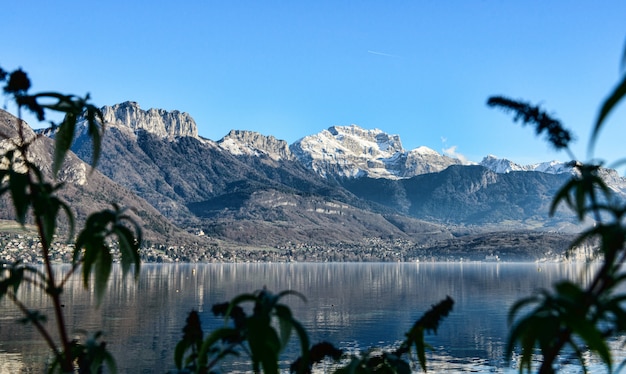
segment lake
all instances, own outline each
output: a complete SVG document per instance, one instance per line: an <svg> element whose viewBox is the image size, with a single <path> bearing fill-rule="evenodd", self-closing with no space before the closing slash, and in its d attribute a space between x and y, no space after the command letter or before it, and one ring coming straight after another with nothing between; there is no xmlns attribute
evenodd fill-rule
<svg viewBox="0 0 626 374"><path fill-rule="evenodd" d="M509 307L513 302L560 279L580 279L586 265L579 264L523 263L399 263L395 264L343 263L304 264L143 264L138 283L131 278L122 279L120 268L115 268L108 292L99 309L94 309L95 299L93 292L83 289L79 277L75 277L64 297L68 323L75 328L94 332L102 328L110 351L115 355L120 373L164 373L173 368L173 350L181 336L187 313L193 309L200 311L204 331L222 324L222 320L214 317L210 312L212 304L228 301L239 293L250 292L265 287L273 291L289 289L303 293L308 299L306 303L296 297L288 296L284 300L308 330L312 343L324 340L348 351L365 350L374 346L392 347L396 345L416 320L433 305L449 295L455 300L454 310L441 324L437 335L426 335L426 340L435 350L429 354L428 366L431 372L514 372L513 365L503 360L508 330L506 319ZM23 372L41 372L50 355L31 326L24 327L14 321L21 316L7 299L0 302L0 373ZM31 287L23 287L18 294L31 308L38 307L51 314L51 305L45 297ZM293 354L284 361L285 366L297 356ZM575 366L564 371L579 372ZM60 266L59 271L66 271L67 267Z"/></svg>

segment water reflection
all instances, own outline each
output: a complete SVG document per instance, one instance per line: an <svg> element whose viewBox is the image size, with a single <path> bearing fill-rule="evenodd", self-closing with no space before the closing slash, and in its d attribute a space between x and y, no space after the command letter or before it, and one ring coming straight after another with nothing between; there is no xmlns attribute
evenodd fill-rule
<svg viewBox="0 0 626 374"><path fill-rule="evenodd" d="M101 328L122 372L162 373L172 368L174 347L181 336L181 330L188 312L192 309L200 311L205 330L223 323L210 314L210 308L215 303L226 301L238 294L266 287L271 290L293 289L302 292L309 300L305 303L296 297L288 297L283 300L292 307L294 314L309 331L313 342L327 340L341 347L355 350L396 344L417 318L433 304L450 295L456 302L452 314L445 320L436 336L428 336L427 341L436 348L431 365L454 365L458 368L481 372L500 370L505 366L502 357L507 332L506 317L509 306L516 300L563 278L579 279L584 265L566 264L466 264L462 263L426 264L214 264L144 265L138 282L122 278L120 269L116 268L106 297L99 310L94 310L95 300L93 290L84 291L77 277L64 296L70 326L94 332ZM13 322L19 316L11 305L5 300L0 303L0 372L3 367L38 371L43 368L47 359L46 350L31 327L26 328ZM51 308L46 299L35 289L24 287L19 294L31 306L36 306L48 312Z"/></svg>
<svg viewBox="0 0 626 374"><path fill-rule="evenodd" d="M19 373L25 371L25 366L21 354L17 353L12 353L4 352L0 351L0 373Z"/></svg>

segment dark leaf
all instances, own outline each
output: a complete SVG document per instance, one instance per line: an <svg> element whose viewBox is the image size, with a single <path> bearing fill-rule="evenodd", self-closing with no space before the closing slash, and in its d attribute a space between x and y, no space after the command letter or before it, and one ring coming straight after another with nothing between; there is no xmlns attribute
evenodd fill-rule
<svg viewBox="0 0 626 374"><path fill-rule="evenodd" d="M197 344L202 341L203 337L203 333L200 319L197 311L194 310L190 312L186 321L186 324L183 329L183 339L192 342L193 344Z"/></svg>
<svg viewBox="0 0 626 374"><path fill-rule="evenodd" d="M624 75L620 82L604 101L602 105L597 118L594 125L591 138L589 144L590 153L592 152L596 140L602 126L605 120L609 114L614 108L623 98L626 94L626 75Z"/></svg>
<svg viewBox="0 0 626 374"><path fill-rule="evenodd" d="M45 121L45 116L44 109L38 102L35 96L25 95L17 95L15 98L16 104L20 107L24 107L32 113L36 115L37 119L40 121Z"/></svg>
<svg viewBox="0 0 626 374"><path fill-rule="evenodd" d="M572 321L569 325L574 333L578 335L585 343L588 349L597 353L607 367L608 372L612 372L612 362L610 350L604 337L597 327L594 322L583 318L579 318ZM582 355L578 358L584 359ZM580 363L584 366L584 362Z"/></svg>
<svg viewBox="0 0 626 374"><path fill-rule="evenodd" d="M220 328L213 331L204 341L198 353L198 368L206 368L209 366L207 364L209 352L213 349L215 344L223 340L227 341L231 340L231 337L237 335L238 333L235 329L227 328ZM231 350L227 350L219 352L217 359L229 354L237 354Z"/></svg>
<svg viewBox="0 0 626 374"><path fill-rule="evenodd" d="M5 92L11 94L22 94L29 90L31 86L31 83L26 72L24 72L21 68L14 71L10 74L7 84L4 89Z"/></svg>
<svg viewBox="0 0 626 374"><path fill-rule="evenodd" d="M101 151L101 146L102 136L104 132L104 118L102 113L99 109L92 105L87 105L86 113L86 117L88 125L88 133L92 140L93 148L92 167L95 168L99 159Z"/></svg>
<svg viewBox="0 0 626 374"><path fill-rule="evenodd" d="M65 157L71 146L74 137L77 115L73 113L67 113L63 121L59 127L55 137L55 150L53 166L53 172L56 177L64 161Z"/></svg>
<svg viewBox="0 0 626 374"><path fill-rule="evenodd" d="M498 107L507 112L514 111L514 121L521 120L522 124L535 124L537 135L547 131L548 141L557 149L566 148L573 139L573 137L569 131L565 129L559 120L553 118L544 111L538 106L532 106L531 104L522 102L499 96L493 96L488 99L487 105L491 107Z"/></svg>
<svg viewBox="0 0 626 374"><path fill-rule="evenodd" d="M301 351L300 362L297 372L304 372L306 368L311 366L311 359L309 354L309 350L310 342L306 330L302 324L298 321L292 318L291 323L297 334L300 342ZM333 350L335 351L329 352L335 357L337 353L337 350ZM338 354L341 355L341 353Z"/></svg>
<svg viewBox="0 0 626 374"><path fill-rule="evenodd" d="M120 258L124 276L129 270L131 265L135 264L135 277L138 278L140 267L140 260L139 247L131 230L121 225L118 225L113 228L113 232L117 237L121 254Z"/></svg>
<svg viewBox="0 0 626 374"><path fill-rule="evenodd" d="M94 267L95 275L95 292L96 300L98 305L100 304L105 293L108 281L111 272L112 266L113 258L108 250L105 249L100 251L98 256L96 258L96 262Z"/></svg>
<svg viewBox="0 0 626 374"><path fill-rule="evenodd" d="M26 221L26 216L30 203L28 187L29 183L28 175L9 170L9 187L16 214L16 220L22 225L24 225Z"/></svg>
<svg viewBox="0 0 626 374"><path fill-rule="evenodd" d="M422 326L425 331L431 331L436 334L440 322L444 318L451 312L453 307L454 303L453 299L448 295L444 300L440 301L438 304L432 305L431 309L426 312L416 323L416 325Z"/></svg>
<svg viewBox="0 0 626 374"><path fill-rule="evenodd" d="M277 304L275 308L279 323L279 328L281 347L281 352L286 346L291 336L292 331L293 327L293 318L290 309L286 306L281 304ZM306 349L308 350L308 346Z"/></svg>

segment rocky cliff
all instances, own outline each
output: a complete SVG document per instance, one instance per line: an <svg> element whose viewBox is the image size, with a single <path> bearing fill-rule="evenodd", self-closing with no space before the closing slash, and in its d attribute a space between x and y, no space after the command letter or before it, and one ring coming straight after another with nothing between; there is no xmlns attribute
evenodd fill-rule
<svg viewBox="0 0 626 374"><path fill-rule="evenodd" d="M94 170L72 152L68 152L63 165L57 177L58 181L64 182L64 186L57 193L60 199L70 205L79 228L87 217L96 210L111 209L111 202L129 208L128 212L140 225L143 229L144 239L152 243L165 243L169 242L183 244L196 243L202 240L203 246L205 241L189 234L169 221L151 205L147 201L103 175L99 169ZM29 160L38 166L47 182L53 180L52 169L52 162L55 146L53 140L44 136L40 136L30 145L28 154ZM18 141L18 119L4 111L0 109L0 156L8 149L12 149ZM6 193L0 197L0 220L7 219L11 220L15 219L14 209ZM21 129L27 139L32 139L38 135L27 125ZM60 233L66 233L70 230L64 218L58 221ZM124 167L123 160L117 159L118 167ZM16 171L25 171L19 167ZM7 166L0 164L0 169ZM90 143L86 148L91 149ZM61 212L60 217L65 216Z"/></svg>
<svg viewBox="0 0 626 374"><path fill-rule="evenodd" d="M135 132L138 130L144 130L161 138L191 137L198 138L198 133L196 123L189 114L175 110L169 112L162 109L156 109L142 110L136 102L128 101L123 103L101 108L106 125L110 126L125 127Z"/></svg>
<svg viewBox="0 0 626 374"><path fill-rule="evenodd" d="M287 142L283 140L279 140L272 136L265 136L256 132L237 130L231 130L228 135L217 142L219 146L234 155L261 156L266 156L276 161L281 160L293 160L294 157L290 150Z"/></svg>

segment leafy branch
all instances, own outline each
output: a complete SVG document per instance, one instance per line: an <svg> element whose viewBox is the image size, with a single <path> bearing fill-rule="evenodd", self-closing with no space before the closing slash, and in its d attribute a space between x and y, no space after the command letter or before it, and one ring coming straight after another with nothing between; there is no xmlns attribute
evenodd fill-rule
<svg viewBox="0 0 626 374"><path fill-rule="evenodd" d="M216 365L227 357L246 355L250 358L253 372L277 373L279 356L289 341L291 334L294 329L300 341L300 355L290 366L290 373L311 373L313 366L328 357L336 361L344 357L344 352L328 342L321 342L310 346L307 331L293 316L289 307L278 302L285 295L294 295L304 299L302 295L293 291L284 291L274 294L264 289L251 294L241 294L229 302L213 305L212 311L217 316L224 316L225 326L215 330L205 339L197 310L190 313L183 331L183 337L176 346L174 360L179 373L205 373L212 372ZM347 363L343 366L337 368L336 373L354 373L361 372L384 373L392 372L403 373L411 373L411 364L401 356L409 354L414 345L421 369L426 370L426 365L424 332L436 333L440 322L451 312L454 302L449 296L428 311L417 321L406 335L406 339L395 351L378 354L365 353L361 356L346 357ZM250 302L254 304L252 315L247 315L241 304Z"/></svg>
<svg viewBox="0 0 626 374"><path fill-rule="evenodd" d="M51 373L58 369L62 373L74 372L75 367L84 372L96 372L104 362L112 371L116 371L114 360L108 353L104 342L95 342L101 336L97 333L84 344L70 340L62 306L62 295L64 286L71 275L82 266L84 285L88 287L91 274L95 274L95 286L98 303L102 299L109 277L113 261L111 243L117 242L120 250L123 273L129 272L131 264L135 264L135 276L139 271L139 249L141 242L141 230L137 223L118 206L91 214L75 242L71 269L65 277L59 280L52 265L50 254L58 227L57 221L62 213L69 223L68 242L74 241L75 221L71 207L57 195L65 184L56 180L72 144L78 119L84 117L93 145L92 171L99 159L104 128L103 116L99 109L89 102L89 95L81 97L53 92L28 93L32 83L22 68L9 73L0 68L0 82L5 82L3 91L18 107L17 136L9 134L0 134L7 142L7 146L0 155L0 195L9 194L14 208L16 220L23 226L32 219L36 226L41 246L41 252L45 271L41 272L20 263L6 264L0 275L0 298L7 296L25 316L24 321L33 324L49 347L54 357ZM49 122L56 133L54 153L52 163L52 181L45 175L41 166L31 160L31 149L42 136L29 131L27 124L21 118L22 110L27 110L35 114L39 121L45 121L47 111L65 114L61 123ZM29 309L18 297L17 291L24 281L41 289L52 301L59 342L55 342L51 334L42 323L44 316Z"/></svg>
<svg viewBox="0 0 626 374"><path fill-rule="evenodd" d="M571 178L556 194L550 208L550 214L554 214L559 205L564 204L573 211L581 222L588 216L592 216L594 220L592 227L582 231L572 244L571 248L584 243L597 243L596 252L600 259L600 267L592 276L591 282L585 287L569 281L556 283L552 290L542 290L537 294L520 300L511 307L508 322L512 325L506 350L509 360L516 346L521 346L520 372L530 372L537 347L541 355L539 373L554 373L556 360L565 347L569 347L582 366L583 371L587 373L587 365L583 353L590 352L596 354L611 373L613 366L613 356L607 340L626 333L626 295L618 290L626 283L626 275L621 266L626 259L626 227L624 221L626 206L605 183L599 172L601 165L592 162L587 164L572 160L571 164L576 171ZM497 96L489 98L487 105L514 113L514 121L520 120L525 124L535 125L537 134L548 132L548 140L556 149L566 149L569 155L574 159L568 147L572 137L559 121L552 118L536 106ZM626 74L603 103L593 126L588 148L591 154L600 132L610 113L626 95ZM527 312L520 317L521 312L529 308Z"/></svg>

